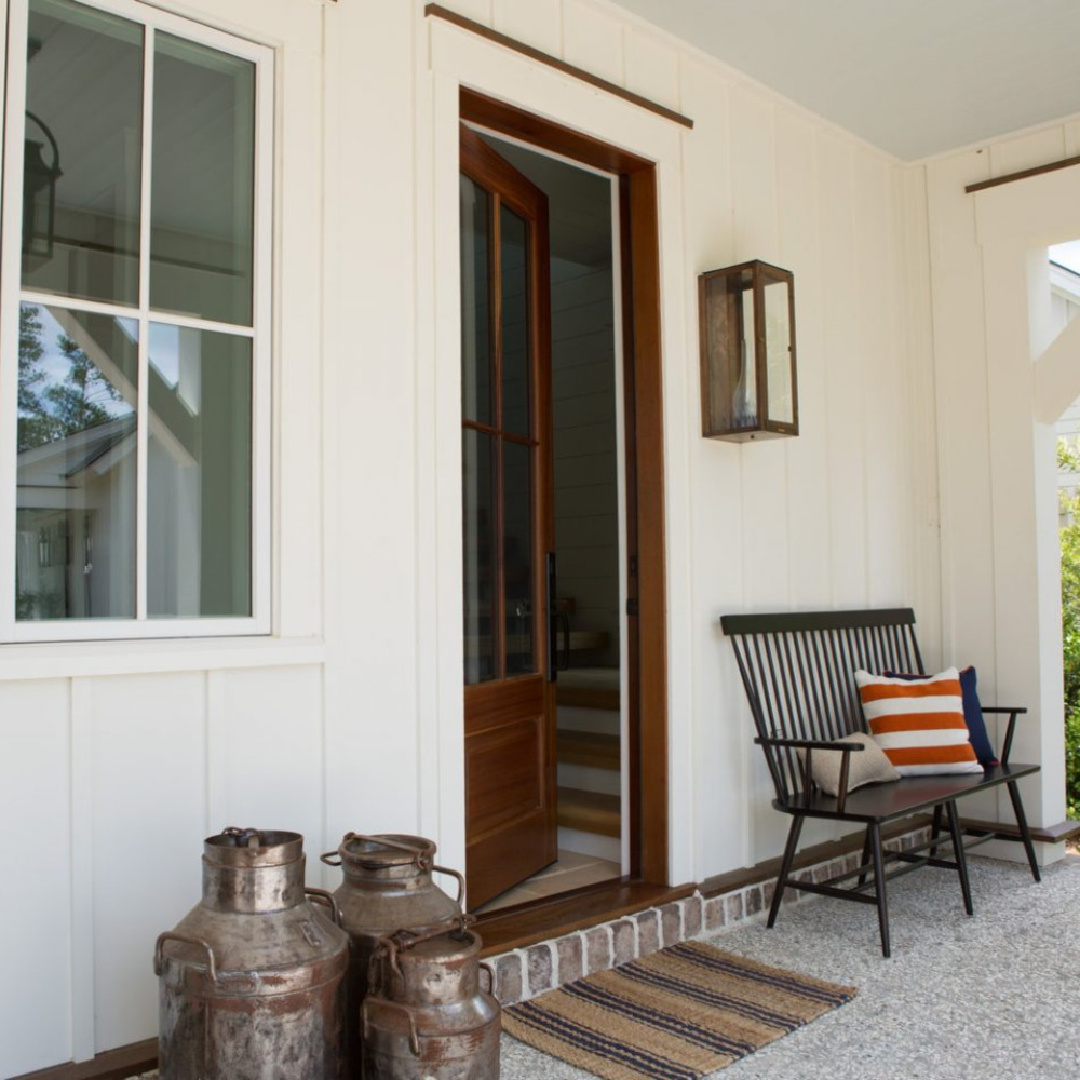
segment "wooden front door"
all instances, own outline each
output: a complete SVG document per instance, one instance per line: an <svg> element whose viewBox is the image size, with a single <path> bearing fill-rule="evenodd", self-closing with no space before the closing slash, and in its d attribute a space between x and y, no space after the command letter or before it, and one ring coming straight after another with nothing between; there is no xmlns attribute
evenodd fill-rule
<svg viewBox="0 0 1080 1080"><path fill-rule="evenodd" d="M470 129L461 126L462 365L465 747L467 870L471 906L481 904L556 860L554 687L549 666L549 595L553 595L553 502L550 395L550 299L547 197Z"/></svg>

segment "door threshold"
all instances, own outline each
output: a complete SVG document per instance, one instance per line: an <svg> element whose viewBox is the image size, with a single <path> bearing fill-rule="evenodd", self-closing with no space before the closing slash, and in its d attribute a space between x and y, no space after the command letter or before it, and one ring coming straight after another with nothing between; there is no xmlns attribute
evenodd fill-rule
<svg viewBox="0 0 1080 1080"><path fill-rule="evenodd" d="M692 894L696 886L689 884L676 887L652 884L625 877L498 910L477 918L475 928L483 942L482 957L488 957L588 928L644 909L681 899Z"/></svg>

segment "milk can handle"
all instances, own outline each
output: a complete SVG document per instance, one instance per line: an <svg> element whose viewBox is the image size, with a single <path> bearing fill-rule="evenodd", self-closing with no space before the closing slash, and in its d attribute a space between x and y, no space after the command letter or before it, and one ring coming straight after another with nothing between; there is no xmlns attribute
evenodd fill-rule
<svg viewBox="0 0 1080 1080"><path fill-rule="evenodd" d="M329 907L332 920L337 926L341 927L341 920L340 911L335 898L329 891L316 888L309 887L305 889L305 894L315 902L324 904Z"/></svg>
<svg viewBox="0 0 1080 1080"><path fill-rule="evenodd" d="M457 880L458 886L458 893L456 901L457 905L464 911L466 906L464 902L466 890L466 884L464 876L459 872L453 869L441 866L435 865L432 868L433 872L453 877Z"/></svg>
<svg viewBox="0 0 1080 1080"><path fill-rule="evenodd" d="M495 973L493 968L488 962L479 962L479 970L488 976L488 985L486 993L494 997L495 977Z"/></svg>
<svg viewBox="0 0 1080 1080"><path fill-rule="evenodd" d="M160 976L163 969L163 947L166 941L174 941L185 944L193 945L202 949L206 955L207 974L212 982L217 982L216 961L214 953L210 945L202 939L173 932L164 932L158 937L155 949L154 962L154 974Z"/></svg>
<svg viewBox="0 0 1080 1080"><path fill-rule="evenodd" d="M415 1056L420 1057L419 1036L412 1013L401 1004L381 998L367 997L363 1003L362 1008L362 1019L363 1037L365 1041L370 1040L369 1023L369 1012L378 1008L388 1009L404 1013L409 1026L409 1046Z"/></svg>
<svg viewBox="0 0 1080 1080"><path fill-rule="evenodd" d="M351 840L361 840L384 847L399 850L413 854L418 866L422 866L424 861L422 857L423 849L384 837L349 832L343 837L341 847ZM319 858L328 866L341 866L340 849L323 853ZM337 861L333 861L333 856L338 856Z"/></svg>

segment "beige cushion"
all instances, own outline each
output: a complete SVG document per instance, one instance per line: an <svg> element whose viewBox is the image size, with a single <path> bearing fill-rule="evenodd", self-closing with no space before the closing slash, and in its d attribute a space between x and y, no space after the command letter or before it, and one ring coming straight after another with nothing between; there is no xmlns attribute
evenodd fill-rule
<svg viewBox="0 0 1080 1080"><path fill-rule="evenodd" d="M836 741L840 742L861 743L865 749L850 753L849 772L847 790L852 791L861 786L872 783L900 780L901 775L871 736L859 731ZM812 780L829 796L838 796L842 757L842 752L815 749L811 755ZM799 757L805 761L805 751L799 750Z"/></svg>

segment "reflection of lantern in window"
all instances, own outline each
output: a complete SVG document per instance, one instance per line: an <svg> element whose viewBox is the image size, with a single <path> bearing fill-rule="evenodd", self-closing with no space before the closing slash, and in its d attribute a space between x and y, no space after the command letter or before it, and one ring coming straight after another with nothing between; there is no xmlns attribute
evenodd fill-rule
<svg viewBox="0 0 1080 1080"><path fill-rule="evenodd" d="M793 274L756 259L740 265L701 274L699 280L703 434L707 437L739 441L798 434L798 422L794 322Z"/></svg>
<svg viewBox="0 0 1080 1080"><path fill-rule="evenodd" d="M24 259L40 264L52 257L55 232L55 207L56 185L61 174L57 143L49 128L35 115L27 111L28 128L24 144L23 241L22 248ZM47 161L44 154L45 142L29 137L29 122L36 125L44 135L49 144L51 161Z"/></svg>

